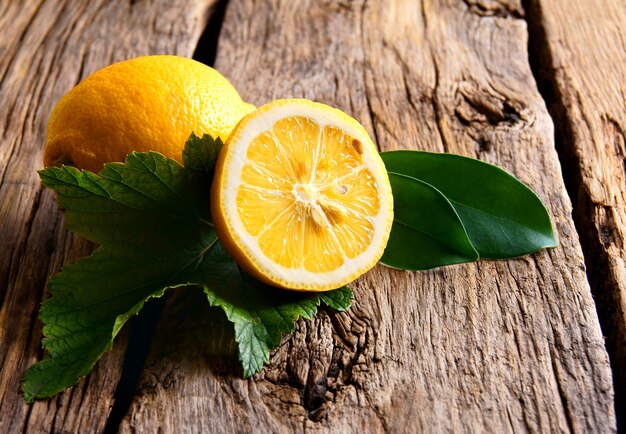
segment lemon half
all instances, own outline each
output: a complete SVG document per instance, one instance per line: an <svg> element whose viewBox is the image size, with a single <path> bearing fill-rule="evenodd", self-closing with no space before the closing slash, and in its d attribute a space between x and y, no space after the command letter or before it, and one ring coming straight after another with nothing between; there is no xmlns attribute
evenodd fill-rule
<svg viewBox="0 0 626 434"><path fill-rule="evenodd" d="M219 154L211 195L212 215L218 235L227 250L246 271L258 279L273 286L306 291L322 291L337 288L353 280L373 267L383 254L393 222L393 198L387 172L374 144L363 127L355 120L338 109L306 100L293 99L274 101L255 110L240 120Z"/></svg>

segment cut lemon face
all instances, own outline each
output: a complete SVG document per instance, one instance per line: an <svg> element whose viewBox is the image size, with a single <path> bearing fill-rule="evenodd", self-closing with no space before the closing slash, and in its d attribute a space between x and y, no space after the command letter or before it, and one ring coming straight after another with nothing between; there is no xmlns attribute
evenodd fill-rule
<svg viewBox="0 0 626 434"><path fill-rule="evenodd" d="M337 288L353 280L373 267L383 254L393 222L393 198L386 170L375 146L362 126L340 110L306 100L278 100L263 106L245 116L235 128L220 153L216 166L211 198L213 219L219 237L227 250L246 271L258 279L272 285L295 290L322 291Z"/></svg>

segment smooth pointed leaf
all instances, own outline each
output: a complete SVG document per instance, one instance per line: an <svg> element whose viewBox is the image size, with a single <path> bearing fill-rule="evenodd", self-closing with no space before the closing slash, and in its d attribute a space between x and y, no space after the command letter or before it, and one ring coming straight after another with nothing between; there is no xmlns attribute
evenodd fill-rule
<svg viewBox="0 0 626 434"><path fill-rule="evenodd" d="M500 168L477 160L457 155L432 153L417 151L393 151L380 153L388 171L399 173L421 180L437 188L450 202L457 212L474 247L482 258L507 258L520 256L548 247L555 247L557 243L550 218L543 204L532 190L513 176Z"/></svg>
<svg viewBox="0 0 626 434"><path fill-rule="evenodd" d="M479 256L472 246L461 221L455 210L445 197L435 188L417 179L396 173L390 171L389 176L394 198L394 221L390 237L381 262L392 267L410 270L422 270L441 266L473 261Z"/></svg>

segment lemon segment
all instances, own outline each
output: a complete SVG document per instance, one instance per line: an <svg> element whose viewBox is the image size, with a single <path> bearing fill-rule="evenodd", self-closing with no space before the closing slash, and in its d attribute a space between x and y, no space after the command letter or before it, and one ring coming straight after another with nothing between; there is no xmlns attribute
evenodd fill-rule
<svg viewBox="0 0 626 434"><path fill-rule="evenodd" d="M383 254L393 219L393 201L386 171L374 145L362 126L339 110L306 100L279 100L259 108L242 119L227 141L218 159L212 192L212 212L218 234L226 248L245 269L256 277L273 285L292 289L316 291L337 288L351 281L371 268Z"/></svg>

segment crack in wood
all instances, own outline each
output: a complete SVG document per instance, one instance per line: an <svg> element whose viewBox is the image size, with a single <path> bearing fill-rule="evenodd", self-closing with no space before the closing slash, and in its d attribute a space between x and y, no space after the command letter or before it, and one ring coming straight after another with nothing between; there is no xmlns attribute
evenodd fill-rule
<svg viewBox="0 0 626 434"><path fill-rule="evenodd" d="M623 346L626 341L626 324L619 293L625 289L617 274L621 274L612 261L610 250L612 245L618 252L623 249L624 234L620 230L624 223L616 220L616 206L625 199L610 198L601 188L596 188L585 173L589 157L577 142L581 140L592 140L596 138L582 138L579 126L573 124L581 120L585 130L590 133L596 130L584 109L585 105L581 92L574 82L564 85L564 80L572 80L557 65L558 47L553 46L546 30L546 21L541 0L522 0L529 31L529 55L531 67L540 92L546 103L555 126L555 140L565 183L572 202L574 219L583 250L589 280L602 330L606 337L606 346L612 366L617 420L619 430L626 430L626 374L622 368L626 363L626 351ZM623 188L626 177L626 160L624 156L624 145L626 137L619 121L610 114L601 112L600 118L604 126L604 137L613 138L613 152L622 166L616 171L624 178L610 180ZM571 415L568 414L568 422L571 428Z"/></svg>
<svg viewBox="0 0 626 434"><path fill-rule="evenodd" d="M482 124L488 124L495 127L501 124L508 126L512 126L517 123L526 121L522 112L524 109L522 103L519 103L507 100L504 95L498 95L494 89L488 92L479 89L476 83L467 81L458 85L457 92L459 103L455 110L455 114L460 121L467 126L471 126L475 123Z"/></svg>
<svg viewBox="0 0 626 434"><path fill-rule="evenodd" d="M348 388L353 388L364 393L363 385L356 379L358 367L364 364L372 368L375 362L368 356L364 355L371 343L368 332L362 335L363 339L358 338L359 334L354 332L348 333L351 337L345 337L339 341L333 340L331 348L325 351L330 353L330 360L327 367L322 364L316 363L314 354L309 354L308 361L309 367L304 375L289 369L277 378L270 375L264 375L264 380L279 387L286 386L295 390L300 397L300 404L303 408L306 416L311 422L321 422L327 418L330 407L336 400L336 396ZM341 326L337 330L338 318L347 314L332 312L325 308L321 308L318 318L317 324L300 321L296 328L300 330L294 333L304 333L307 341L314 341L306 345L311 348L316 347L320 334L326 334L321 325L326 321L330 322L333 337L346 334L345 328ZM290 403L286 393L283 403ZM293 346L293 338L288 338L290 343L289 348ZM354 344L343 345L348 341L355 341ZM279 389L278 398L282 400ZM316 326L315 331L309 326ZM301 364L305 360L301 360L297 363Z"/></svg>
<svg viewBox="0 0 626 434"><path fill-rule="evenodd" d="M210 66L213 66L217 53L219 37L222 25L227 8L229 0L219 0L211 9L207 11L208 17L204 25L204 29L196 45L193 56L194 59Z"/></svg>
<svg viewBox="0 0 626 434"><path fill-rule="evenodd" d="M131 404L140 377L144 368L145 361L148 355L155 332L169 293L166 293L163 297L156 299L151 299L146 302L139 315L131 319L129 343L122 366L122 373L113 397L114 403L104 428L104 434L116 433L123 418L126 414Z"/></svg>
<svg viewBox="0 0 626 434"><path fill-rule="evenodd" d="M559 381L561 377L560 373L560 369L557 364L556 358L553 353L552 358L552 367L554 376L557 380L556 384L559 396L563 410L565 414L569 432L573 433L578 431L574 425L570 407L568 402L568 398Z"/></svg>

